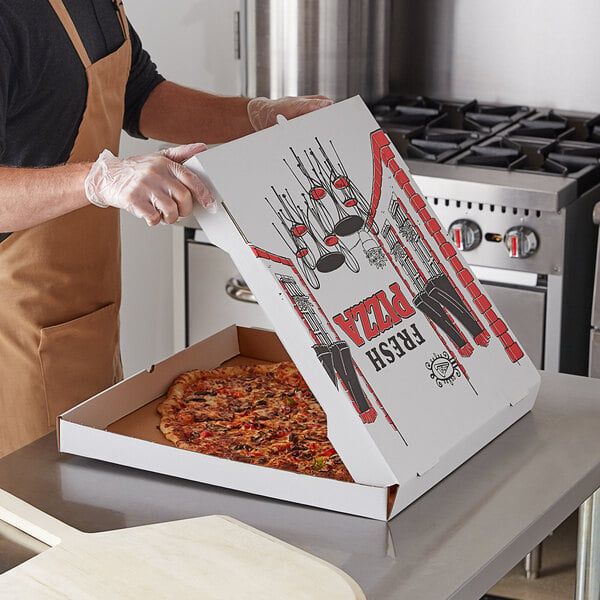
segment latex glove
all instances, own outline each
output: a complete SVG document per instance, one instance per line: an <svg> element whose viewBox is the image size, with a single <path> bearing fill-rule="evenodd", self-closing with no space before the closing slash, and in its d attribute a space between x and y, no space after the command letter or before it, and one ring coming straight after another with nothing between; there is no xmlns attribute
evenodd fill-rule
<svg viewBox="0 0 600 600"><path fill-rule="evenodd" d="M210 212L214 212L216 208L215 200L201 180L190 170L180 164L207 148L205 144L197 143L167 149L154 153L123 159L116 157L108 150L104 150L93 165L85 181L85 192L89 201L99 207L111 206L126 210L137 217L145 219L148 225L155 225L162 221L168 223L175 223L179 218L191 215L194 199Z"/></svg>
<svg viewBox="0 0 600 600"><path fill-rule="evenodd" d="M288 119L291 119L301 115L333 104L332 100L324 96L317 95L313 96L284 97L274 100L262 97L252 98L247 106L248 116L251 124L256 131L264 129L277 123L276 117L279 113Z"/></svg>

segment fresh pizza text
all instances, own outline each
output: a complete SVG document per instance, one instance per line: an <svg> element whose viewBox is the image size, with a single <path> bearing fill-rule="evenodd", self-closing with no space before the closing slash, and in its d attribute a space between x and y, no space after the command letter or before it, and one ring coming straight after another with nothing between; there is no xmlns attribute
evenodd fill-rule
<svg viewBox="0 0 600 600"><path fill-rule="evenodd" d="M377 372L405 356L409 352L422 345L426 341L414 323L409 327L401 330L388 337L385 341L382 341L365 353L371 362Z"/></svg>
<svg viewBox="0 0 600 600"><path fill-rule="evenodd" d="M401 323L405 319L415 314L415 310L400 290L398 283L392 283L389 287L389 294L382 290L339 313L333 317L333 321L340 327L353 343L359 347L372 340L384 332Z"/></svg>

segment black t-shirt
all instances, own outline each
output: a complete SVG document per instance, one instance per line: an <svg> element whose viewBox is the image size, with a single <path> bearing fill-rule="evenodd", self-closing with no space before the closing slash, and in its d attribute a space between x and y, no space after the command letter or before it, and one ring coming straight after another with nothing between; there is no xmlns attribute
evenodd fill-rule
<svg viewBox="0 0 600 600"><path fill-rule="evenodd" d="M66 162L72 149L86 104L87 84L84 68L66 32L48 0L0 0L0 164L7 166L38 167L51 166ZM124 38L113 0L64 0L92 63L117 49L123 42ZM132 63L126 90L123 128L134 137L143 137L139 130L139 116L143 105L153 88L163 81L133 28L129 25L132 48Z"/></svg>

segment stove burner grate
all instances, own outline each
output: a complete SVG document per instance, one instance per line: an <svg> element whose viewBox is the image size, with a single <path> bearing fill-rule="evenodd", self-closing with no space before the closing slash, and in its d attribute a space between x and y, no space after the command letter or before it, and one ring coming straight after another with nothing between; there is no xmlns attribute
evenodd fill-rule
<svg viewBox="0 0 600 600"><path fill-rule="evenodd" d="M432 162L442 162L462 151L484 138L478 132L440 128L429 125L429 126L413 128L391 126L385 129L390 138L401 154L405 158L422 160Z"/></svg>
<svg viewBox="0 0 600 600"><path fill-rule="evenodd" d="M499 126L506 126L512 124L518 118L531 111L528 108L519 106L505 106L481 105L475 100L460 109L465 118L465 123L470 125L475 129L481 131L492 131Z"/></svg>
<svg viewBox="0 0 600 600"><path fill-rule="evenodd" d="M579 194L600 182L600 144L596 144L571 140L547 140L538 138L494 136L472 146L448 161L448 164L463 165L492 168L501 170L545 174L555 176L570 177L576 180Z"/></svg>
<svg viewBox="0 0 600 600"><path fill-rule="evenodd" d="M501 105L471 101L438 100L424 96L408 97L391 95L383 99L370 108L404 159L542 174L576 179L579 194L600 182L600 114L594 115L549 109L535 109L518 105Z"/></svg>
<svg viewBox="0 0 600 600"><path fill-rule="evenodd" d="M440 116L441 112L441 104L438 102L424 96L409 99L398 96L390 96L381 100L370 109L377 120L381 123L400 125L422 126L427 124Z"/></svg>
<svg viewBox="0 0 600 600"><path fill-rule="evenodd" d="M520 145L506 138L499 137L495 137L478 144L474 145L464 153L449 161L455 164L494 167L505 169L513 169L517 164L525 159Z"/></svg>
<svg viewBox="0 0 600 600"><path fill-rule="evenodd" d="M527 137L551 139L560 139L600 143L600 115L591 116L576 113L560 112L551 109L539 112L522 120L502 133L511 136Z"/></svg>
<svg viewBox="0 0 600 600"><path fill-rule="evenodd" d="M450 101L441 103L442 115L435 122L437 126L474 131L484 134L493 134L512 125L521 118L533 112L529 107L510 105L482 104L475 100L467 102L458 102Z"/></svg>
<svg viewBox="0 0 600 600"><path fill-rule="evenodd" d="M551 111L546 115L538 115L529 119L524 119L519 122L518 126L510 130L510 135L525 137L547 138L554 139L569 131L569 126L566 118Z"/></svg>

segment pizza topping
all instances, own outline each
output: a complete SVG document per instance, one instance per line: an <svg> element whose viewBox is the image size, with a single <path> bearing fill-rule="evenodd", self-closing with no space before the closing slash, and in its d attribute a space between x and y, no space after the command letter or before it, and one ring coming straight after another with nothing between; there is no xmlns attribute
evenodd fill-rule
<svg viewBox="0 0 600 600"><path fill-rule="evenodd" d="M213 455L218 457L347 481L353 480L327 437L327 420L325 414L294 365L288 362L275 364L220 368L209 371L191 371L183 374L175 380L165 399L158 407L161 418L160 430L178 447Z"/></svg>
<svg viewBox="0 0 600 600"><path fill-rule="evenodd" d="M315 470L319 471L320 470L324 467L325 462L325 458L322 456L318 456L320 457L316 457L312 466Z"/></svg>

